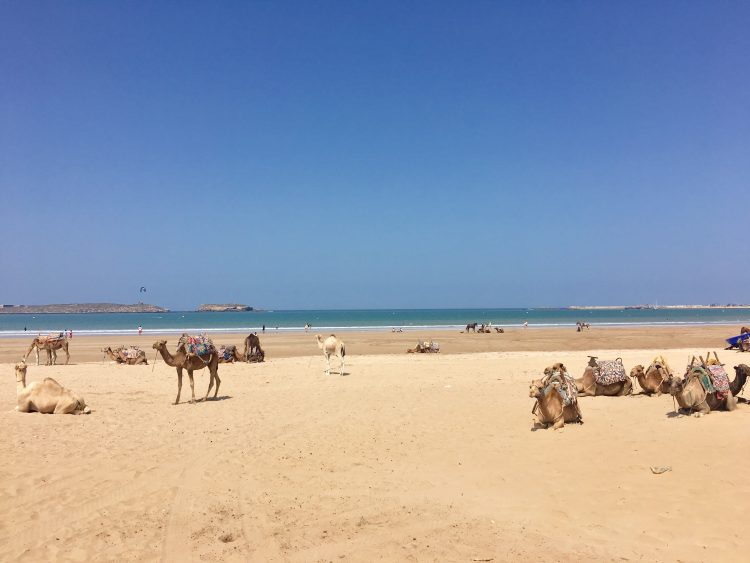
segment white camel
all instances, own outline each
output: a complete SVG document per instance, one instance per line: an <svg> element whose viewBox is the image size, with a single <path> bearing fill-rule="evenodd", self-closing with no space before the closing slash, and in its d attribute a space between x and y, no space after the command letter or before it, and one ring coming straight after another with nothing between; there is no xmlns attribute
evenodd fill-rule
<svg viewBox="0 0 750 563"><path fill-rule="evenodd" d="M331 365L330 360L331 356L338 356L340 360L340 375L344 375L344 368L345 346L342 340L341 340L332 334L324 340L320 334L316 334L318 346L322 351L327 363L327 368L326 373L330 374Z"/></svg>
<svg viewBox="0 0 750 563"><path fill-rule="evenodd" d="M83 398L76 395L72 391L61 386L58 382L51 378L46 378L41 381L32 383L26 387L26 375L27 367L24 361L15 365L17 385L17 403L16 410L20 412L36 412L48 414L90 414L90 410Z"/></svg>

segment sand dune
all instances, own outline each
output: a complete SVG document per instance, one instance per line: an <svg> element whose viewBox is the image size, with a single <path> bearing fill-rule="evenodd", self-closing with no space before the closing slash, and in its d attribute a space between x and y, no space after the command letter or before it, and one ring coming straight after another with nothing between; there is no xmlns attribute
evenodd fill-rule
<svg viewBox="0 0 750 563"><path fill-rule="evenodd" d="M7 436L0 446L0 560L235 561L471 561L475 559L589 561L641 559L659 561L737 561L746 557L750 543L746 534L750 429L750 407L743 402L734 413L716 413L702 418L674 417L671 397L582 398L583 425L567 425L563 431L532 431L528 382L553 361L564 361L574 373L581 373L588 353L604 357L622 356L627 367L649 361L657 349L595 350L580 352L496 352L422 356L349 354L346 377L325 375L322 354L268 360L265 364L222 365L220 400L174 406L176 372L160 361L155 368L101 363L29 368L29 382L49 375L84 396L94 411L90 416L58 416L14 413L15 391L12 364L0 364L0 422ZM674 366L682 366L693 349L670 349L664 353ZM196 376L196 395L206 392L208 375ZM670 465L673 471L654 476L650 465ZM742 361L743 355L724 352L727 363Z"/></svg>

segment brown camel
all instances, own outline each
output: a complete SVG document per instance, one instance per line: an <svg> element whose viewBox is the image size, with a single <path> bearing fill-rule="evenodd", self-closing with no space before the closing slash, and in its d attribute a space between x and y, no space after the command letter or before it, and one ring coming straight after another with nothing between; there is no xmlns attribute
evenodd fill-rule
<svg viewBox="0 0 750 563"><path fill-rule="evenodd" d="M624 380L609 384L601 384L596 381L597 367L596 357L591 357L582 377L575 380L578 392L584 396L624 396L632 393L632 381L626 376Z"/></svg>
<svg viewBox="0 0 750 563"><path fill-rule="evenodd" d="M263 362L265 354L260 345L260 342L257 334L253 333L245 337L243 355L245 361L252 362Z"/></svg>
<svg viewBox="0 0 750 563"><path fill-rule="evenodd" d="M743 364L734 367L735 373L735 379L730 382L730 391L734 397L738 397L743 391L748 378L750 377L750 366Z"/></svg>
<svg viewBox="0 0 750 563"><path fill-rule="evenodd" d="M218 350L219 363L226 363L245 362L246 360L244 356L240 353L235 345L228 345L224 346L220 346Z"/></svg>
<svg viewBox="0 0 750 563"><path fill-rule="evenodd" d="M141 350L136 347L125 347L123 346L113 351L111 347L107 347L102 350L113 361L119 364L132 365L148 364L145 351Z"/></svg>
<svg viewBox="0 0 750 563"><path fill-rule="evenodd" d="M667 382L672 373L671 369L665 359L661 356L656 356L648 368L644 370L643 365L638 365L633 368L630 373L630 377L637 380L642 390L645 395L659 395L669 393L669 385Z"/></svg>
<svg viewBox="0 0 750 563"><path fill-rule="evenodd" d="M90 414L90 410L83 398L76 395L70 390L63 387L55 380L51 378L45 378L44 380L26 385L26 375L27 367L24 361L15 365L17 385L17 403L16 410L23 413L34 412L49 414Z"/></svg>
<svg viewBox="0 0 750 563"><path fill-rule="evenodd" d="M556 430L564 427L565 423L583 422L576 396L576 387L572 379L563 372L548 367L545 371L546 375L541 380L533 380L530 385L529 396L537 400L532 411L536 416L537 422L546 428L551 424Z"/></svg>
<svg viewBox="0 0 750 563"><path fill-rule="evenodd" d="M218 354L214 351L209 356L208 361L204 361L200 356L188 355L185 350L184 346L179 346L174 355L170 354L166 346L166 340L158 340L151 346L159 352L167 365L171 366L176 368L178 379L178 388L177 397L174 403L176 406L179 402L182 384L182 372L184 368L187 371L190 383L192 398L190 404L195 402L193 371L202 369L207 367L210 375L209 386L205 396L202 400L207 400L210 392L214 384L214 379L216 382L216 389L214 395L214 399L217 396L221 381L218 375L218 365L219 361Z"/></svg>
<svg viewBox="0 0 750 563"><path fill-rule="evenodd" d="M743 334L750 333L750 328L742 326L740 334Z"/></svg>
<svg viewBox="0 0 750 563"><path fill-rule="evenodd" d="M479 323L474 322L466 325L466 326L465 332L468 333L471 329L471 331L476 332L477 324Z"/></svg>
<svg viewBox="0 0 750 563"><path fill-rule="evenodd" d="M672 376L669 379L670 394L677 400L680 414L694 414L698 416L709 413L713 410L735 410L737 406L737 400L730 391L720 398L717 393L707 393L700 379L700 370L691 367L685 379Z"/></svg>
<svg viewBox="0 0 750 563"><path fill-rule="evenodd" d="M44 349L47 353L47 361L45 365L56 365L56 350L63 349L66 354L66 359L65 364L67 365L70 357L67 338L63 336L38 336L34 338L23 359L25 361L34 349L36 353L37 366L40 364L39 357L39 351Z"/></svg>

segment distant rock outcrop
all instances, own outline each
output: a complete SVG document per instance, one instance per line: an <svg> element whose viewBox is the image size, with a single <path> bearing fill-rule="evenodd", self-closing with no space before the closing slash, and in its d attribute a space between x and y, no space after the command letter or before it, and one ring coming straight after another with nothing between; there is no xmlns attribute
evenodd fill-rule
<svg viewBox="0 0 750 563"><path fill-rule="evenodd" d="M227 312L248 311L252 311L254 308L243 304L202 304L198 309L199 312Z"/></svg>
<svg viewBox="0 0 750 563"><path fill-rule="evenodd" d="M167 312L170 310L154 305L141 303L135 304L93 303L78 303L76 304L21 305L0 305L0 313L15 314L73 313L160 313Z"/></svg>

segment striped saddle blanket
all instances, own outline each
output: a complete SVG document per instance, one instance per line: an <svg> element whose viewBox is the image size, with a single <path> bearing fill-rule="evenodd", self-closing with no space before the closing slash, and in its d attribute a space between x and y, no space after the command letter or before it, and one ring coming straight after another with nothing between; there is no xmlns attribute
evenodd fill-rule
<svg viewBox="0 0 750 563"><path fill-rule="evenodd" d="M185 350L188 355L201 356L208 355L217 351L211 339L204 335L194 336L184 335L179 339L178 348L184 346Z"/></svg>
<svg viewBox="0 0 750 563"><path fill-rule="evenodd" d="M685 377L685 381L692 374L698 378L707 393L716 393L718 399L722 399L729 392L730 388L728 375L722 365L709 365L704 368L700 366L690 366Z"/></svg>
<svg viewBox="0 0 750 563"><path fill-rule="evenodd" d="M601 360L596 362L596 367L594 368L594 372L596 383L602 385L609 385L615 383L626 381L628 377L621 359L613 360Z"/></svg>
<svg viewBox="0 0 750 563"><path fill-rule="evenodd" d="M577 388L574 380L571 376L562 373L558 371L554 371L547 379L543 393L546 395L549 391L553 389L553 384L556 380L559 384L558 390L563 400L563 405L566 406L577 403Z"/></svg>

